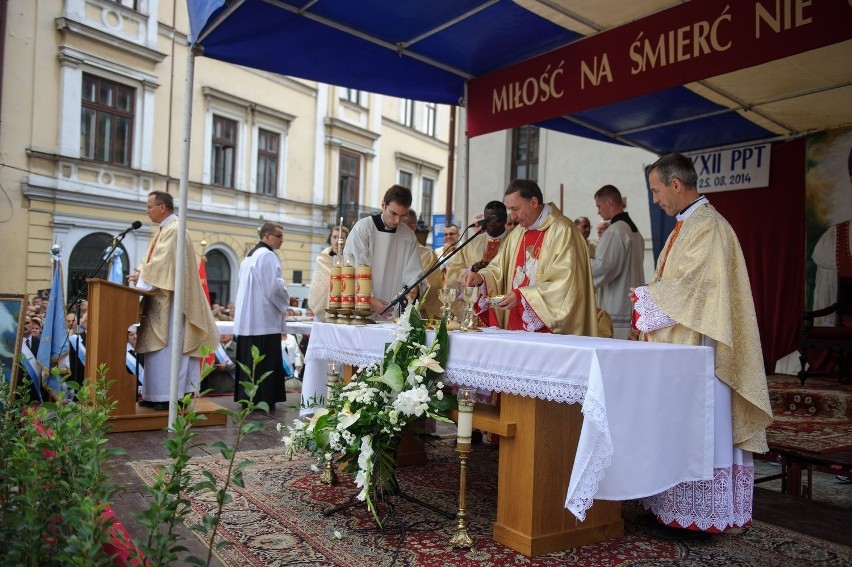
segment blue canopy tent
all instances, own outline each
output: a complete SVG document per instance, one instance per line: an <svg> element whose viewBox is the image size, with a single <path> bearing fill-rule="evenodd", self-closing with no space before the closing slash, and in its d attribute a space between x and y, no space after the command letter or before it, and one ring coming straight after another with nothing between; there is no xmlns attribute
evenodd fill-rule
<svg viewBox="0 0 852 567"><path fill-rule="evenodd" d="M199 55L272 72L400 97L446 104L467 104L467 82L561 48L605 38L608 44L618 37L628 46L637 36L622 33L650 24L678 26L681 21L698 29L695 18L718 18L728 5L717 0L693 0L691 13L680 0L604 0L580 3L549 0L359 0L187 0L191 25L191 41ZM702 79L689 83L678 76L647 85L638 97L627 89L611 103L590 105L580 112L556 113L534 122L540 126L583 137L636 146L660 154L675 151L686 152L783 138L852 122L852 112L839 101L852 97L852 29L843 23L852 19L852 9L844 0L821 0L821 12L808 16L815 21L801 27L801 35L822 35L822 40L808 43L799 36L779 36L779 45L756 44L765 53L752 55L754 43L739 40L736 33L754 34L751 14L732 14L739 29L725 32L736 40L727 59L701 74L704 60L682 61ZM785 27L789 23L773 21L775 1L765 1L764 28ZM608 51L611 61L618 55Z"/></svg>
<svg viewBox="0 0 852 567"><path fill-rule="evenodd" d="M514 108L496 130L529 123L583 137L639 147L660 154L673 151L686 152L793 138L852 122L852 15L852 6L845 0L817 0L807 3L766 0L732 3L721 0L602 0L582 3L558 0L187 0L191 31L186 92L191 90L193 58L197 55L273 72L387 95L466 107L466 133L471 132L473 112L487 117L476 122L474 135L490 131L488 105L495 106L500 90L480 88L498 82L505 70L508 105L525 106L529 79L516 79L526 71L539 80L561 68L560 78L578 83L559 104L533 114ZM185 154L181 182L180 208L185 211L191 107L189 95L185 106Z"/></svg>

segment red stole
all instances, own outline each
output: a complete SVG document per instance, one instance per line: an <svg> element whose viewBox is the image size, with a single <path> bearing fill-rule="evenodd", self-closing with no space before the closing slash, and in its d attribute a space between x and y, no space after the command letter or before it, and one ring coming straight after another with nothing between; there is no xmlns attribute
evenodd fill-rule
<svg viewBox="0 0 852 567"><path fill-rule="evenodd" d="M512 274L507 275L513 279L509 293L514 293L517 289L528 286L531 283L529 277L524 271L522 280L515 286L515 276L525 265L527 258L528 249L537 261L541 253L541 246L545 232L538 230L527 230L523 236L520 244L516 258L515 269ZM525 327L522 316L524 312L524 308L520 296L517 292L518 302L516 306L510 310L507 328L511 330L525 330Z"/></svg>

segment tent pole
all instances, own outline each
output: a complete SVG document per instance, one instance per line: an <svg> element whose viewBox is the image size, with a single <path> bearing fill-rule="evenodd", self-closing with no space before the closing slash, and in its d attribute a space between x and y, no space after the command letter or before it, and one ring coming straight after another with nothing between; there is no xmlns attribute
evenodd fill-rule
<svg viewBox="0 0 852 567"><path fill-rule="evenodd" d="M449 223L450 216L453 210L453 195L455 170L457 129L456 122L456 106L451 104L450 109L448 161L447 184L445 207L445 225Z"/></svg>
<svg viewBox="0 0 852 567"><path fill-rule="evenodd" d="M170 397L168 421L168 427L171 431L177 415L178 379L183 351L184 317L183 294L186 257L185 253L188 192L188 184L192 111L192 97L194 77L194 48L189 44L187 52L184 102L183 144L179 187L178 226L176 257L175 287L173 295L171 327L168 340L172 344L170 375Z"/></svg>
<svg viewBox="0 0 852 567"><path fill-rule="evenodd" d="M470 200L469 179L470 169L469 165L470 159L470 146L468 122L469 121L468 102L468 83L466 82L464 86L463 113L464 112L463 128L464 136L464 147L460 157L463 161L459 169L462 171L463 179L461 186L464 193L464 198L463 217L460 216L459 227L466 225L471 217L470 212Z"/></svg>

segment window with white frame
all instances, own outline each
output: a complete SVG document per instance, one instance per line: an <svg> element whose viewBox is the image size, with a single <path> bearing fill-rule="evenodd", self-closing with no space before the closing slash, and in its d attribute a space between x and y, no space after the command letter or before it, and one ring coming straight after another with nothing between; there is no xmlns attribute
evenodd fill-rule
<svg viewBox="0 0 852 567"><path fill-rule="evenodd" d="M428 102L424 104L424 117L423 132L429 136L434 137L436 136L437 118L437 104Z"/></svg>
<svg viewBox="0 0 852 567"><path fill-rule="evenodd" d="M525 125L512 130L511 179L526 179L538 181L539 134L539 127L532 125Z"/></svg>
<svg viewBox="0 0 852 567"><path fill-rule="evenodd" d="M131 166L135 101L136 93L134 88L84 72L82 89L80 135L80 157L87 159L125 166Z"/></svg>
<svg viewBox="0 0 852 567"><path fill-rule="evenodd" d="M340 216L344 217L344 224L350 228L359 218L360 200L360 182L362 155L348 150L341 149L339 155L339 192L338 199Z"/></svg>
<svg viewBox="0 0 852 567"><path fill-rule="evenodd" d="M344 88L342 98L347 101L360 106L365 106L366 98L365 94L362 90L348 88Z"/></svg>
<svg viewBox="0 0 852 567"><path fill-rule="evenodd" d="M136 10L137 6L136 0L106 0L106 1L117 4Z"/></svg>
<svg viewBox="0 0 852 567"><path fill-rule="evenodd" d="M410 189L412 189L412 185L413 175L411 172L400 170L398 178L399 179L398 184L403 187Z"/></svg>
<svg viewBox="0 0 852 567"><path fill-rule="evenodd" d="M258 133L257 174L256 186L257 193L266 195L277 196L279 163L280 161L280 134L259 128Z"/></svg>
<svg viewBox="0 0 852 567"><path fill-rule="evenodd" d="M236 121L214 114L213 121L212 150L211 154L212 158L211 168L213 173L212 178L213 184L231 188L235 187L235 173L237 142L237 131L238 125Z"/></svg>
<svg viewBox="0 0 852 567"><path fill-rule="evenodd" d="M401 121L406 127L414 128L415 124L415 101L408 99L402 99L401 117Z"/></svg>
<svg viewBox="0 0 852 567"><path fill-rule="evenodd" d="M421 211L421 219L423 219L428 226L432 226L432 215L434 195L434 190L435 180L427 177L423 177L422 182Z"/></svg>

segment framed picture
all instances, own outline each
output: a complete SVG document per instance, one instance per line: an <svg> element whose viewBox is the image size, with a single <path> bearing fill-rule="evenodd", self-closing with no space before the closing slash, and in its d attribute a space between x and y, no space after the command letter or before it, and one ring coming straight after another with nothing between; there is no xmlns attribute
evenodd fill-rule
<svg viewBox="0 0 852 567"><path fill-rule="evenodd" d="M20 347L23 333L27 302L27 296L22 294L0 294L0 364L3 378L9 384L10 394L14 392L18 380Z"/></svg>

